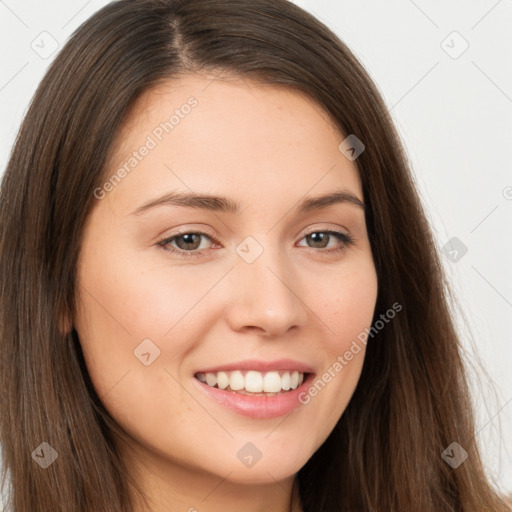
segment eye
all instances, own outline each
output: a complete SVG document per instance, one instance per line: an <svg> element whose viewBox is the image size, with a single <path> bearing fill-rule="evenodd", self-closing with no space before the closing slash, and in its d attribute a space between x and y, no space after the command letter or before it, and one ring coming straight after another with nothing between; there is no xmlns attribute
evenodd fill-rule
<svg viewBox="0 0 512 512"><path fill-rule="evenodd" d="M331 253L345 250L348 245L352 245L355 241L353 237L346 233L330 230L326 230L324 231L312 231L304 236L303 240L306 240L313 243L313 248L321 249L321 252ZM324 250L332 239L338 239L339 244L330 249Z"/></svg>
<svg viewBox="0 0 512 512"><path fill-rule="evenodd" d="M174 252L186 257L194 256L198 256L202 254L202 250L198 250L201 244L201 237L205 237L211 240L212 238L205 233L189 231L180 233L171 237L166 238L158 242L157 245L170 252ZM173 247L172 243L176 243L177 247Z"/></svg>

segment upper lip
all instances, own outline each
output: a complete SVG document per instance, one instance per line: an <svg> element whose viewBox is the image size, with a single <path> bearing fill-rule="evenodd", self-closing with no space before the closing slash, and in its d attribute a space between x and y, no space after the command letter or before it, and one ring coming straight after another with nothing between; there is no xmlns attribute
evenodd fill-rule
<svg viewBox="0 0 512 512"><path fill-rule="evenodd" d="M199 370L195 373L214 373L222 371L251 370L262 372L285 370L297 371L303 373L313 373L313 370L311 366L302 362L290 359L279 359L271 361L257 360L244 360L210 367Z"/></svg>

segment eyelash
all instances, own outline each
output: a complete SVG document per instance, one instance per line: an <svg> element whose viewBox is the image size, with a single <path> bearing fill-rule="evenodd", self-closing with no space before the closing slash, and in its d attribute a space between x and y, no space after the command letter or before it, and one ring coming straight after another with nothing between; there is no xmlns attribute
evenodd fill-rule
<svg viewBox="0 0 512 512"><path fill-rule="evenodd" d="M177 254L186 258L194 257L203 255L204 250L185 251L171 246L167 247L166 246L176 239L184 235L193 234L205 236L211 240L215 241L209 234L198 231L184 231L171 236L173 237L168 237L161 240L156 244L164 250L173 253ZM355 243L355 239L351 235L341 232L330 230L316 230L306 233L301 240L309 235L317 233L322 233L335 236L343 242L343 244L333 249L318 249L318 251L329 254L338 253L346 250L347 246L353 245ZM316 248L310 248L314 250Z"/></svg>

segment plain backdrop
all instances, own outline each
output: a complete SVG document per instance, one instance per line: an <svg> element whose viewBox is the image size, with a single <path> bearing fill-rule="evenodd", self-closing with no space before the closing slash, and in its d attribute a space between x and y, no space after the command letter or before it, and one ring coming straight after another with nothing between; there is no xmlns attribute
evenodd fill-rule
<svg viewBox="0 0 512 512"><path fill-rule="evenodd" d="M469 363L483 366L492 379L493 384L475 370L472 374L473 395L477 414L477 436L488 472L504 490L512 491L512 337L510 333L512 314L512 80L512 0L481 0L444 2L440 0L371 0L356 2L345 0L295 0L297 4L314 14L337 34L357 56L377 85L390 109L412 164L417 184L447 270L463 311L458 319ZM51 3L32 0L0 0L0 44L1 48L0 81L0 171L4 172L15 136L32 95L51 61L73 31L92 14L108 2L101 0L55 0Z"/></svg>

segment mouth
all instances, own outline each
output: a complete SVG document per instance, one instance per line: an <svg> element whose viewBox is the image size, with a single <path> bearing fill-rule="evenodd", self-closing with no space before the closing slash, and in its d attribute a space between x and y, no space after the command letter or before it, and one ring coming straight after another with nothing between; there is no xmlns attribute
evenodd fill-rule
<svg viewBox="0 0 512 512"><path fill-rule="evenodd" d="M252 370L247 371L243 370L234 370L236 371L203 372L199 372L194 375L196 379L210 387L249 396L276 396L296 389L302 384L309 374L295 370L287 370L263 372Z"/></svg>
<svg viewBox="0 0 512 512"><path fill-rule="evenodd" d="M281 360L272 362L246 361L220 367L204 369L195 373L193 380L200 391L210 399L233 412L254 418L272 418L288 414L301 405L300 397L312 383L315 375L312 368L307 365L292 360Z"/></svg>

